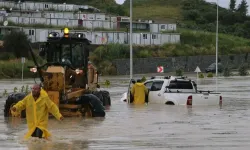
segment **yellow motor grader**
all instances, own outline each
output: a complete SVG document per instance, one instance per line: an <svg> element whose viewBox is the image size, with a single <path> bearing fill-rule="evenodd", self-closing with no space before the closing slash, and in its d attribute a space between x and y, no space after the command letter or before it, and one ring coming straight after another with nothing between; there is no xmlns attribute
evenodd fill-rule
<svg viewBox="0 0 250 150"><path fill-rule="evenodd" d="M92 43L81 33L69 33L69 29L65 28L63 33L54 32L50 32L46 42L41 45L39 55L46 59L46 63L42 65L38 64L34 53L30 45L30 50L35 66L29 67L32 72L39 75L41 83L43 89L46 90L50 98L58 107L63 116L68 117L77 116L105 117L105 106L110 106L111 104L110 95L108 91L101 91L96 89L100 88L98 84L98 73L96 69L93 64L89 60L89 45ZM6 102L4 112L4 117L13 117L10 111L10 108L19 101L23 99L27 95L24 93L13 93L8 96ZM25 110L16 116L25 117ZM80 98L81 104L77 103Z"/></svg>

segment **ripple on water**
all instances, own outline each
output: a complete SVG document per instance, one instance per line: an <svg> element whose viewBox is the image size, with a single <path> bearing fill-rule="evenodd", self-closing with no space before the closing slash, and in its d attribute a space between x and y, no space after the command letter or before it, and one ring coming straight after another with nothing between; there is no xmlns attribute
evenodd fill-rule
<svg viewBox="0 0 250 150"><path fill-rule="evenodd" d="M222 91L223 97L223 104L222 108L215 106L211 106L207 107L201 106L189 108L181 106L149 105L147 106L130 106L124 103L119 100L122 93L127 91L126 84L122 81L130 77L116 77L108 79L113 83L110 88L104 88L111 92L112 105L107 111L107 116L104 118L91 119L71 118L67 118L61 123L54 119L50 119L49 124L49 129L53 136L51 141L46 141L35 139L25 142L21 140L27 129L25 120L8 120L3 117L3 109L0 113L0 149L3 148L17 150L27 149L32 150L75 150L90 149L115 150L119 149L154 150L159 149L166 150L170 149L201 150L216 150L220 149L233 150L248 150L250 146L249 142L250 136L249 124L250 120L250 103L249 90L250 80L247 78L219 78L218 89ZM0 93L6 88L12 90L16 86L20 86L20 82L16 81L0 81ZM215 83L213 79L198 81L199 89L215 89ZM3 97L0 101L1 106L4 106L5 99ZM27 84L33 83L30 80Z"/></svg>

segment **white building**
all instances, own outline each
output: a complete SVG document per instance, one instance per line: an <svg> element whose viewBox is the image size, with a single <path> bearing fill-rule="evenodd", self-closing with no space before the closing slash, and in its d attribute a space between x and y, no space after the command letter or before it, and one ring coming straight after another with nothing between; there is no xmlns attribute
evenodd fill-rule
<svg viewBox="0 0 250 150"><path fill-rule="evenodd" d="M49 18L53 18L57 19L61 18L68 19L74 19L91 20L101 20L105 21L106 20L110 20L110 17L107 16L103 13L85 13L80 11L76 12L65 12L47 11L42 11L24 10L20 10L22 11L17 10L13 10L8 13L8 16L13 17L32 17ZM2 14L6 14L7 12L3 10L1 11L0 12Z"/></svg>
<svg viewBox="0 0 250 150"><path fill-rule="evenodd" d="M15 24L34 25L38 24L45 25L57 26L66 27L70 27L72 28L77 27L81 27L93 30L96 28L107 29L117 29L117 24L116 22L97 20L84 20L74 19L56 18L49 18L31 17L7 17L7 21L12 22ZM3 20L2 16L1 18L0 16L0 20Z"/></svg>
<svg viewBox="0 0 250 150"><path fill-rule="evenodd" d="M28 1L22 2L6 1L0 1L0 7L10 8L18 10L30 10L37 11L35 10L44 11L52 10L57 11L78 11L79 9L84 10L91 10L96 12L100 12L100 10L91 6L85 5L65 4L67 3L59 4L57 4L49 2L36 2Z"/></svg>
<svg viewBox="0 0 250 150"><path fill-rule="evenodd" d="M162 32L166 31L164 32L169 31L176 31L176 24L159 24L154 23L150 24L150 32L154 32L158 33Z"/></svg>
<svg viewBox="0 0 250 150"><path fill-rule="evenodd" d="M167 43L179 43L180 41L180 34L176 33L164 33L166 34L160 33L133 33L133 44L138 45L161 45Z"/></svg>
<svg viewBox="0 0 250 150"><path fill-rule="evenodd" d="M18 24L23 25L32 25L41 24L45 25L65 27L66 26L72 28L78 27L82 27L88 29L92 31L96 28L103 29L117 30L129 28L129 22L130 18L126 16L113 16L102 13L89 13L83 12L78 9L87 9L91 6L67 4L56 4L45 2L39 2L37 3L28 1L20 3L5 1L0 1L0 7L5 7L16 8L9 11L3 9L0 14L0 21L4 21L6 20L12 22L16 25ZM176 24L157 24L150 20L139 20L133 23L132 27L136 30L143 30L147 32L149 31L153 33L157 33L167 31L176 31ZM18 5L20 9L18 11ZM69 11L74 10L76 11Z"/></svg>
<svg viewBox="0 0 250 150"><path fill-rule="evenodd" d="M61 32L60 28L69 27L70 29L79 28L85 28L89 31L74 31L76 32L80 32L84 34L86 38L93 42L91 44L105 44L112 43L129 44L129 24L130 18L126 16L113 16L102 13L91 13L84 11L90 9L95 10L95 8L90 6L85 5L63 4L56 4L48 2L33 2L27 1L18 3L10 1L0 1L0 7L8 8L8 10L1 9L0 14L0 21L3 22L7 20L9 23L13 23L16 25L27 25L32 27L17 27L18 30L22 30L28 35L32 42L45 42L49 33L55 29L46 29L46 27L51 26L58 28L57 32ZM176 33L163 33L169 31L176 31L176 24L157 24L150 20L142 21L144 20L138 20L137 22L133 22L132 26L134 30L141 31L143 30L146 33L138 33L134 32L132 36L133 44L138 45L161 45L165 43L180 43L180 34ZM1 31L0 34L4 34L12 31L7 27L0 27ZM97 31L96 30L104 29L117 30L115 31ZM120 29L124 29L127 28L127 32L119 31ZM14 30L15 26L11 28ZM4 31L8 29L8 32Z"/></svg>
<svg viewBox="0 0 250 150"><path fill-rule="evenodd" d="M70 32L75 33L83 33L86 38L92 42L92 44L100 45L105 44L114 43L125 44L129 44L129 33L125 32L105 31L92 31L76 30ZM180 34L172 33L133 33L133 38L132 40L134 45L161 45L167 43L179 43L180 41ZM0 29L0 33L1 35L6 34L14 30L18 31L19 30L25 32L28 36L32 43L33 42L44 42L46 41L49 34L49 33L53 32L57 32L62 35L63 35L62 30L60 29L48 29L27 27L23 28L19 27L15 27L1 26Z"/></svg>

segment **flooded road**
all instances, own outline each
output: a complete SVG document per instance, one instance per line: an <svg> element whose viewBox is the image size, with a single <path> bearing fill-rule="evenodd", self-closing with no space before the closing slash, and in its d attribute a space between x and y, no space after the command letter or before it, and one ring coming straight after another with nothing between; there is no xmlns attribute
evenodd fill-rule
<svg viewBox="0 0 250 150"><path fill-rule="evenodd" d="M249 128L250 120L250 98L249 94L250 88L250 77L234 77L226 78L222 77L218 79L218 91L223 93L223 106L198 106L194 107L158 105L138 106L127 105L120 101L121 96L127 89L127 83L129 76L120 76L118 77L101 77L101 80L109 79L111 83L111 87L105 89L111 93L112 106L106 112L106 118L67 118L62 122L52 119L49 120L49 129L53 136L52 141L47 142L40 140L31 140L27 142L22 141L22 137L27 130L25 119L14 118L3 118L3 111L5 99L1 98L0 105L2 110L0 112L0 149L7 150L67 150L98 149L105 149L109 150L116 149L156 150L160 149L165 150L171 149L182 150L217 150L221 149L232 150L248 150L250 146L250 132ZM216 79L198 79L198 89L207 90L215 90ZM0 91L2 94L4 90L13 91L14 86L20 86L20 81L0 81ZM25 84L32 84L33 80L25 81Z"/></svg>

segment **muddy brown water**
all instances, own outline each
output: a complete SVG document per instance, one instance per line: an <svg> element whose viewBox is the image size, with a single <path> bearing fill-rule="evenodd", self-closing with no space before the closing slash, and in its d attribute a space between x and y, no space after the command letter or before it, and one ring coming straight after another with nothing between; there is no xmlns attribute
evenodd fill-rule
<svg viewBox="0 0 250 150"><path fill-rule="evenodd" d="M160 149L164 150L173 149L180 150L184 149L197 150L231 150L235 149L240 150L248 150L250 146L250 132L249 128L250 120L250 98L249 94L250 88L250 77L234 77L226 78L222 77L218 78L218 89L223 95L223 106L198 106L194 107L158 105L136 106L128 105L120 101L121 96L127 89L127 83L129 76L116 76L112 77L101 77L102 82L107 79L112 83L109 88L103 87L111 93L112 106L106 110L106 118L66 118L62 123L52 118L49 121L49 129L53 136L51 141L46 141L34 139L27 141L21 140L27 129L25 119L11 118L4 118L3 113L5 98L1 98L0 105L2 109L0 112L0 149L7 150L71 150L94 149L105 149L109 150L116 149L122 149L151 150ZM0 80L0 90L1 94L5 89L12 91L14 87L21 87L21 82L16 80ZM215 89L215 79L200 79L198 82L198 89L208 90ZM25 80L24 83L30 85L35 82L32 80ZM196 79L194 74L191 78Z"/></svg>

